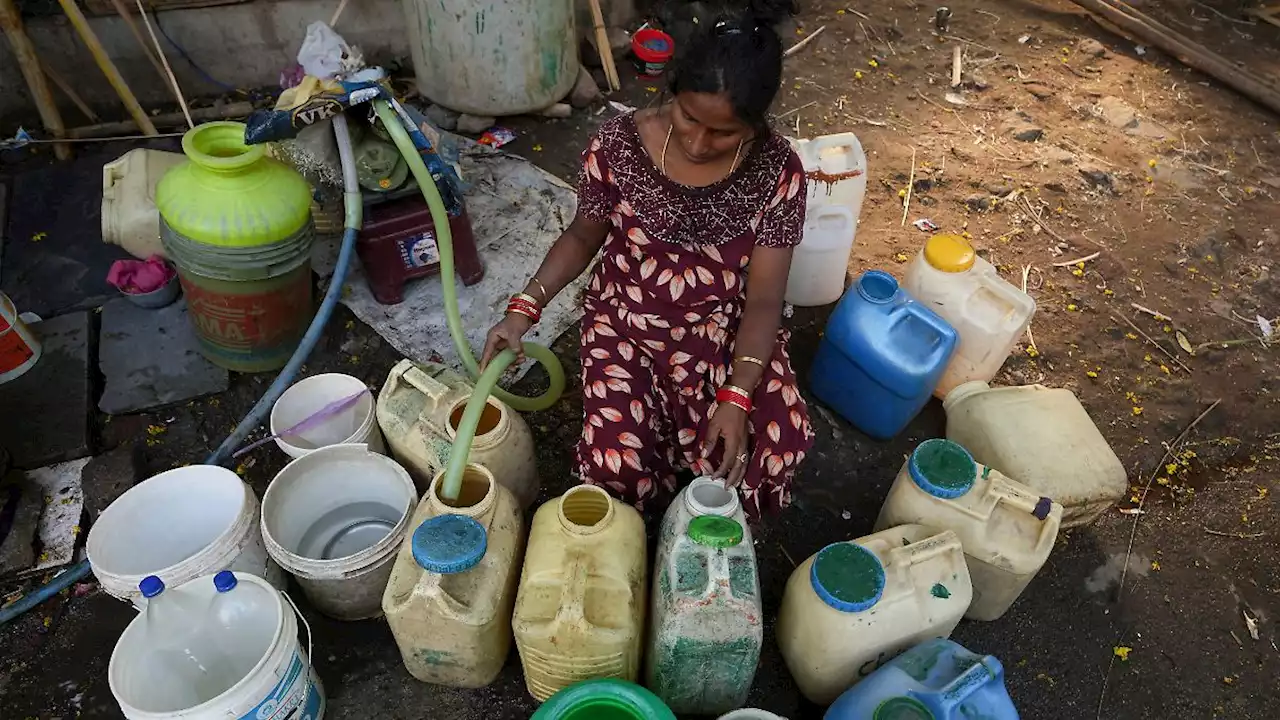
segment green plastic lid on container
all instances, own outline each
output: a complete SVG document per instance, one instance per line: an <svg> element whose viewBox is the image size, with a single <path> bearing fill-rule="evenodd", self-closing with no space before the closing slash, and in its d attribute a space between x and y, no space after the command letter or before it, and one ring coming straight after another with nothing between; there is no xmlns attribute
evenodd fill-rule
<svg viewBox="0 0 1280 720"><path fill-rule="evenodd" d="M720 516L708 515L694 518L689 524L687 531L689 538L699 545L721 549L734 547L741 543L744 537L744 531L740 523L733 519Z"/></svg>
<svg viewBox="0 0 1280 720"><path fill-rule="evenodd" d="M912 698L904 696L887 699L877 707L871 720L935 720L935 716L928 708L918 701Z"/></svg>
<svg viewBox="0 0 1280 720"><path fill-rule="evenodd" d="M850 542L843 542L829 545L818 552L811 567L810 580L815 593L829 606L842 612L860 612L870 609L879 601L884 590L886 577L883 565L878 557L863 546Z"/></svg>
<svg viewBox="0 0 1280 720"><path fill-rule="evenodd" d="M531 720L677 720L673 712L653 693L633 683L611 678L585 681L569 686L547 699L532 716Z"/></svg>
<svg viewBox="0 0 1280 720"><path fill-rule="evenodd" d="M946 439L930 439L920 444L912 453L908 464L910 475L920 489L936 497L949 500L962 497L973 487L977 470L977 465L970 453L960 445Z"/></svg>

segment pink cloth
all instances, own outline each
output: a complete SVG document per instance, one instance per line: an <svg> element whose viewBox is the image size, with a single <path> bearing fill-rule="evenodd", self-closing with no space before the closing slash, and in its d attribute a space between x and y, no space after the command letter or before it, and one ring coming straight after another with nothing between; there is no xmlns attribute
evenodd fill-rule
<svg viewBox="0 0 1280 720"><path fill-rule="evenodd" d="M132 260L119 260L112 264L107 277L108 282L127 294L144 294L160 289L174 277L176 272L161 256L153 256L146 261Z"/></svg>

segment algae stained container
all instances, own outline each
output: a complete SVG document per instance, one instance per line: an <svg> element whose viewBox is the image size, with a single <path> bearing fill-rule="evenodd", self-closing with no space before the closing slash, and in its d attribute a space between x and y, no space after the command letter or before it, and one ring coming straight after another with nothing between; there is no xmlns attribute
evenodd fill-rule
<svg viewBox="0 0 1280 720"><path fill-rule="evenodd" d="M312 285L310 259L314 230L310 214L311 194L308 184L297 172L266 156L263 147L245 145L243 123L215 122L196 127L185 134L181 143L188 161L169 170L157 185L156 204L160 213L161 238L167 256L177 266L201 352L214 364L239 372L263 372L282 368L301 340L312 316Z"/></svg>

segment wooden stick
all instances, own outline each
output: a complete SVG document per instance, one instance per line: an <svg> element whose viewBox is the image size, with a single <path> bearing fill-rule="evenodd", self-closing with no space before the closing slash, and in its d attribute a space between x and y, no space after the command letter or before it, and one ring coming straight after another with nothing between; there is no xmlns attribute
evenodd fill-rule
<svg viewBox="0 0 1280 720"><path fill-rule="evenodd" d="M253 112L254 108L250 102L234 102L219 107L201 108L191 110L191 118L198 122L221 119L242 118ZM67 131L70 138L98 138L132 134L136 127L131 121L98 124L74 128ZM182 127L186 119L182 113L169 113L155 116L151 118L157 127Z"/></svg>
<svg viewBox="0 0 1280 720"><path fill-rule="evenodd" d="M147 57L162 79L166 77L164 69L158 59L156 58L133 18L132 14L122 0L111 0L113 7L118 15L126 24Z"/></svg>
<svg viewBox="0 0 1280 720"><path fill-rule="evenodd" d="M336 26L338 21L342 15L347 5L349 0L341 0L330 20L328 24L332 28Z"/></svg>
<svg viewBox="0 0 1280 720"><path fill-rule="evenodd" d="M826 29L826 25L820 27L784 52L784 59L796 54L812 41Z"/></svg>
<svg viewBox="0 0 1280 720"><path fill-rule="evenodd" d="M1190 374L1192 372L1190 368L1177 357L1164 348L1138 327L1132 321L1125 317L1112 314L1113 319L1127 323L1132 329L1144 338L1147 342L1169 358L1177 365Z"/></svg>
<svg viewBox="0 0 1280 720"><path fill-rule="evenodd" d="M30 90L45 129L56 138L65 136L65 127L41 67L39 57L24 30L20 12L16 7L13 0L0 0L0 23L8 39L28 87ZM65 143L55 144L55 153L58 159L63 160L69 159L72 154L71 146Z"/></svg>
<svg viewBox="0 0 1280 720"><path fill-rule="evenodd" d="M1099 251L1086 256L1071 260L1061 262L1053 263L1051 267L1065 267L1075 265L1078 263L1088 262L1100 256L1101 251Z"/></svg>
<svg viewBox="0 0 1280 720"><path fill-rule="evenodd" d="M135 95L121 75L77 4L74 0L58 0L60 6L92 55L96 63L105 75L140 130L147 135L156 135L157 131L151 120L138 102Z"/></svg>
<svg viewBox="0 0 1280 720"><path fill-rule="evenodd" d="M914 182L916 153L916 149L913 145L912 150L911 167L908 186L904 200L903 207L903 212L900 226L904 227L908 217L909 209L913 190Z"/></svg>
<svg viewBox="0 0 1280 720"><path fill-rule="evenodd" d="M599 0L590 0L589 4L593 18L597 49L611 90L620 90L621 86L604 22Z"/></svg>
<svg viewBox="0 0 1280 720"><path fill-rule="evenodd" d="M189 107L184 97L177 80L168 62L167 57L157 38L141 0L135 0L139 13L143 20L152 41L163 65L164 75L168 80L171 88L180 106L189 128L194 128Z"/></svg>
<svg viewBox="0 0 1280 720"><path fill-rule="evenodd" d="M952 63L952 79L951 84L953 88L958 88L961 84L962 77L963 49L960 45L953 46Z"/></svg>
<svg viewBox="0 0 1280 720"><path fill-rule="evenodd" d="M93 122L98 122L99 118L96 114L70 85L66 82L64 78L42 60L41 61L41 67L43 72L71 101L84 114L86 118Z"/></svg>
<svg viewBox="0 0 1280 720"><path fill-rule="evenodd" d="M1226 59L1161 24L1133 8L1110 0L1071 0L1076 4L1086 9L1146 44L1156 47L1172 55L1185 64L1215 78L1275 112L1280 113L1280 89L1265 79L1246 69L1238 67Z"/></svg>
<svg viewBox="0 0 1280 720"><path fill-rule="evenodd" d="M1254 539L1265 536L1265 533L1252 533L1246 534L1217 531L1205 526L1203 529L1205 533L1216 536L1240 539Z"/></svg>

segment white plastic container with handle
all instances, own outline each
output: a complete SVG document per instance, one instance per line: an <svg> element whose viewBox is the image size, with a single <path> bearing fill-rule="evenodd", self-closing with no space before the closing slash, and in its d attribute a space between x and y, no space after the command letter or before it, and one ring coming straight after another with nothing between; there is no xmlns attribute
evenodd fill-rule
<svg viewBox="0 0 1280 720"><path fill-rule="evenodd" d="M102 238L105 243L118 245L135 257L146 259L154 255L165 256L159 229L159 213L155 203L155 193L158 182L169 169L186 161L185 154L139 148L130 151L119 158L103 165Z"/></svg>
<svg viewBox="0 0 1280 720"><path fill-rule="evenodd" d="M848 263L852 251L857 218L850 209L843 205L819 205L808 210L804 227L803 241L794 249L785 296L786 302L802 307L814 307L833 303L840 299L845 289Z"/></svg>
<svg viewBox="0 0 1280 720"><path fill-rule="evenodd" d="M866 156L859 140L854 133L840 133L811 139L791 139L792 146L802 161L808 181L807 207L810 211L821 205L837 205L847 207L853 214L855 225L859 217L866 189Z"/></svg>

